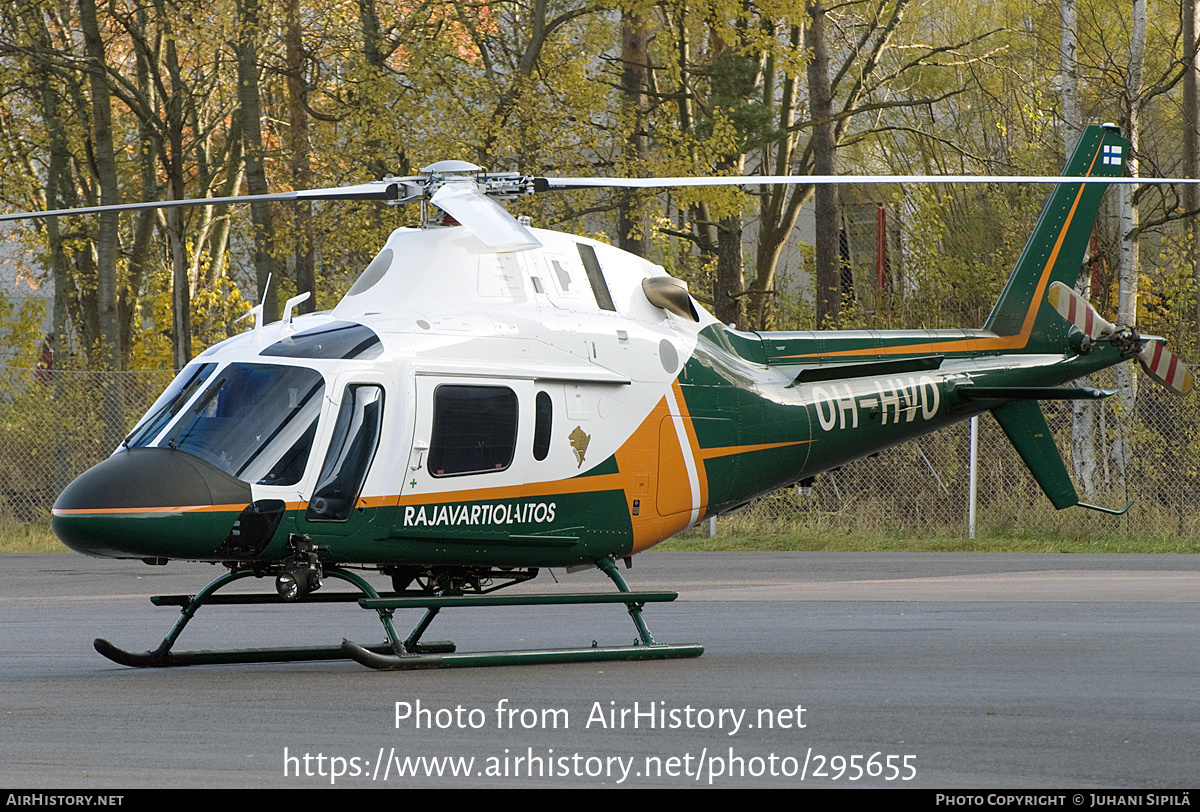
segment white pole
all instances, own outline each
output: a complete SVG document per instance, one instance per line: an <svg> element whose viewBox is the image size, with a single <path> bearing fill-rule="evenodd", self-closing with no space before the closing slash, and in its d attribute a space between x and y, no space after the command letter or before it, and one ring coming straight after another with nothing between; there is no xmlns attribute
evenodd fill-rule
<svg viewBox="0 0 1200 812"><path fill-rule="evenodd" d="M976 515L977 493L978 422L978 415L971 417L970 424L970 454L969 477L969 513L968 517L969 531L969 538L974 540L976 532Z"/></svg>

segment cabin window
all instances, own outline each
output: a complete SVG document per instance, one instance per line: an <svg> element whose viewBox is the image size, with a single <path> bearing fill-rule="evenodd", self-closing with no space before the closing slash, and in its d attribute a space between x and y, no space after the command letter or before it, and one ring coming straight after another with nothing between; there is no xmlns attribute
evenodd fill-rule
<svg viewBox="0 0 1200 812"><path fill-rule="evenodd" d="M507 387L485 386L441 385L435 391L432 435L429 452L429 472L436 477L490 472L507 469L511 464L515 450L518 411L516 394Z"/></svg>
<svg viewBox="0 0 1200 812"><path fill-rule="evenodd" d="M533 455L536 461L543 461L547 456L551 440L552 418L553 409L550 395L546 392L542 391L537 394L535 404L535 421L533 445Z"/></svg>
<svg viewBox="0 0 1200 812"><path fill-rule="evenodd" d="M378 445L382 424L383 390L377 385L350 385L345 392L328 451L313 495L306 512L306 519L313 521L347 521L357 501Z"/></svg>

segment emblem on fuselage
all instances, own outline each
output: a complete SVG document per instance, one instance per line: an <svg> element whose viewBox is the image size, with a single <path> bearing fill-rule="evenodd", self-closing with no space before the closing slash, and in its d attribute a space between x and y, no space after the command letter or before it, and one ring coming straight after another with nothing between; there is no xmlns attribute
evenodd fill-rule
<svg viewBox="0 0 1200 812"><path fill-rule="evenodd" d="M569 435L570 443L578 463L577 467L581 468L585 458L585 454L590 440L590 435L586 434L579 425Z"/></svg>

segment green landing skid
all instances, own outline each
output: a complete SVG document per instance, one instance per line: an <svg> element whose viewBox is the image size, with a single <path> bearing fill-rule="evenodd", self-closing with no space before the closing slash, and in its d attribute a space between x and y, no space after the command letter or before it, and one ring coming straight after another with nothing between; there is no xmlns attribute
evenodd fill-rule
<svg viewBox="0 0 1200 812"><path fill-rule="evenodd" d="M659 645L650 634L641 615L643 604L674 601L677 592L630 592L611 558L597 564L616 584L620 592L499 596L490 594L438 595L378 594L362 577L337 567L327 567L324 575L345 580L358 588L361 594L343 592L315 594L298 601L286 601L273 594L213 594L222 587L255 573L249 570L232 571L217 578L196 595L155 596L151 600L157 606L181 606L181 616L157 650L138 653L126 651L101 638L93 643L98 652L112 661L130 667L174 667L194 665L342 660L351 659L376 670L406 670L629 660L695 658L703 653L702 645ZM639 634L632 646L600 647L594 643L587 648L459 653L452 642L421 642L420 638L441 609L455 607L610 604L624 603ZM245 605L356 602L364 609L376 611L384 627L388 642L366 647L345 639L340 646L172 652L174 642L202 604ZM426 613L407 638L401 641L391 621L395 609L422 608Z"/></svg>
<svg viewBox="0 0 1200 812"><path fill-rule="evenodd" d="M577 649L559 649L443 654L412 654L399 656L374 648L366 648L347 640L343 642L343 649L348 657L368 667L379 670L409 670L570 663L624 660L677 659L697 657L703 653L703 647L698 645L662 645L614 647L597 647Z"/></svg>

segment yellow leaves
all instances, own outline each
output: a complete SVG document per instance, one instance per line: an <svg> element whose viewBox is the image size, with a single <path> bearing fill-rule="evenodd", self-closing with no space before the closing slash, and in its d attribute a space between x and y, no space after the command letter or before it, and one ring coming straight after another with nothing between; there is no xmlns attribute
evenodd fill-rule
<svg viewBox="0 0 1200 812"><path fill-rule="evenodd" d="M134 370L172 369L174 365L170 336L171 326L171 303L170 272L165 270L156 274L148 287L137 301L128 368Z"/></svg>
<svg viewBox="0 0 1200 812"><path fill-rule="evenodd" d="M31 368L35 365L39 355L41 343L44 336L42 323L45 316L45 298L33 296L12 297L8 295L0 296L0 345L9 349L8 362L14 365Z"/></svg>

